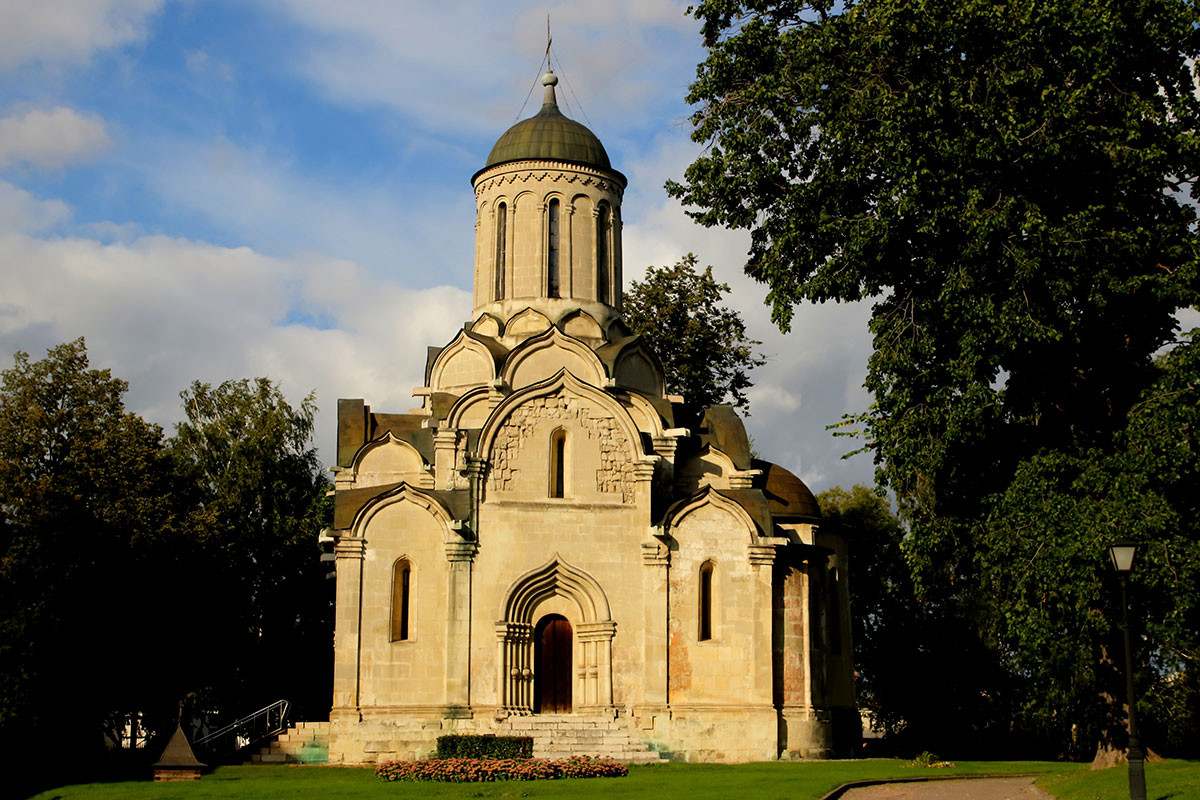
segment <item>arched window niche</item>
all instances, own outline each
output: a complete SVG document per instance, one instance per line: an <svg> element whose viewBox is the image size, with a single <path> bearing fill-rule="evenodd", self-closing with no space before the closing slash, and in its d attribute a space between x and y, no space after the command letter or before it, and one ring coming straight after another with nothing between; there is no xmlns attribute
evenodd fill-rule
<svg viewBox="0 0 1200 800"><path fill-rule="evenodd" d="M501 202L498 206L496 212L496 240L495 245L494 292L494 299L498 301L504 299L505 293L505 279L507 255L507 203Z"/></svg>
<svg viewBox="0 0 1200 800"><path fill-rule="evenodd" d="M567 494L567 431L562 428L557 428L552 433L550 437L549 463L550 467L549 482L549 497L554 498L565 498Z"/></svg>
<svg viewBox="0 0 1200 800"><path fill-rule="evenodd" d="M393 567L391 615L391 623L389 640L393 642L412 640L412 609L411 609L413 574L412 563L408 558L402 557L396 561Z"/></svg>
<svg viewBox="0 0 1200 800"><path fill-rule="evenodd" d="M611 224L611 212L608 204L601 202L598 208L596 238L596 255L597 301L612 305L611 280L611 250L609 243Z"/></svg>
<svg viewBox="0 0 1200 800"><path fill-rule="evenodd" d="M560 297L560 203L558 199L551 199L548 204L547 211L547 296L554 298Z"/></svg>
<svg viewBox="0 0 1200 800"><path fill-rule="evenodd" d="M713 614L714 606L714 577L715 565L711 560L707 560L700 566L699 575L698 598L698 611L699 615L698 636L698 641L708 641L714 638Z"/></svg>

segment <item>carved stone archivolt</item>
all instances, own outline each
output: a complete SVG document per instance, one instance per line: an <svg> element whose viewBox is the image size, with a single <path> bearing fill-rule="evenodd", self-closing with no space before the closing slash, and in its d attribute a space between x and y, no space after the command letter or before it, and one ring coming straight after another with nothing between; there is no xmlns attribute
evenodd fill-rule
<svg viewBox="0 0 1200 800"><path fill-rule="evenodd" d="M523 715L533 713L534 649L533 636L539 609L544 602L556 597L568 600L573 610L570 615L576 639L577 662L572 695L581 708L610 708L613 702L612 685L612 641L616 632L616 623L612 620L608 600L601 586L592 576L564 561L557 554L548 563L517 578L504 597L505 618L495 623L498 650L497 693L506 714Z"/></svg>

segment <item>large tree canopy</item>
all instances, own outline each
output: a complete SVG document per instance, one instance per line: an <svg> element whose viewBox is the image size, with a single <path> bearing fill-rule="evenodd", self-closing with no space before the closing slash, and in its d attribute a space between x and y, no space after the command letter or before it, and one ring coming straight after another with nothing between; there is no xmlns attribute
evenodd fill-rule
<svg viewBox="0 0 1200 800"><path fill-rule="evenodd" d="M1120 692L1107 665L1114 646L1112 594L1103 560L1104 543L1125 532L1152 544L1135 593L1159 610L1194 587L1166 561L1196 558L1197 530L1150 454L1168 441L1169 420L1187 413L1163 380L1189 385L1197 376L1189 357L1156 367L1154 355L1176 341L1176 310L1200 303L1193 183L1200 170L1200 109L1193 66L1200 47L1196 4L1182 0L1119 2L1068 0L854 0L817 3L709 1L695 6L709 53L692 88L694 138L709 147L670 188L703 224L748 228L753 236L746 271L767 284L775 320L786 329L796 302L874 298L868 382L876 403L862 418L882 483L893 491L913 533L904 546L925 606L971 623L1010 673L1019 721L1057 747L1082 749L1115 726L1100 697ZM1158 661L1143 673L1153 695L1178 673L1178 685L1196 685L1196 620L1162 615L1147 626L1165 635L1140 656ZM1166 541L1177 519L1185 531Z"/></svg>
<svg viewBox="0 0 1200 800"><path fill-rule="evenodd" d="M43 360L35 361L18 351L13 367L0 373L0 744L13 761L16 791L49 776L27 768L53 753L71 753L56 769L74 770L99 754L112 713L132 709L149 710L158 689L169 683L162 672L181 651L175 640L155 641L153 632L165 630L171 621L178 586L164 572L158 544L171 530L173 504L171 473L161 445L161 430L124 409L123 398L127 385L104 370L90 369L83 339L52 348Z"/></svg>
<svg viewBox="0 0 1200 800"><path fill-rule="evenodd" d="M124 409L125 382L90 366L83 339L53 348L39 362L17 352L13 367L0 373L0 744L18 767L9 783L17 791L79 771L91 774L105 748L129 748L124 726L131 715L140 715L140 729L170 734L184 699L196 701L186 712L215 712L222 721L285 696L309 720L327 712L331 676L332 586L320 564L317 532L327 521L326 485L310 443L314 409L311 396L294 409L269 380L232 381L215 388L198 382L183 394L187 419L167 443L160 429ZM157 757L165 740L150 747Z"/></svg>
<svg viewBox="0 0 1200 800"><path fill-rule="evenodd" d="M201 545L201 562L207 564L207 593L211 613L204 622L208 644L205 684L210 706L245 713L283 696L291 700L298 714L314 718L327 711L329 683L332 679L332 587L319 560L318 532L329 522L328 480L323 476L311 439L316 408L312 394L293 407L275 384L265 378L226 381L218 386L197 382L181 393L186 419L179 424L168 446L194 495L187 526ZM303 663L302 670L280 670L280 664Z"/></svg>
<svg viewBox="0 0 1200 800"><path fill-rule="evenodd" d="M721 305L722 296L730 291L728 285L716 282L710 265L701 272L697 270L698 258L690 252L672 267L649 266L643 280L632 282L624 297L622 313L629 326L652 342L663 364L668 391L682 395L687 402L698 408L728 402L745 412L750 402L744 391L751 386L748 372L766 362L753 349L762 343L747 337L744 322L738 312Z"/></svg>

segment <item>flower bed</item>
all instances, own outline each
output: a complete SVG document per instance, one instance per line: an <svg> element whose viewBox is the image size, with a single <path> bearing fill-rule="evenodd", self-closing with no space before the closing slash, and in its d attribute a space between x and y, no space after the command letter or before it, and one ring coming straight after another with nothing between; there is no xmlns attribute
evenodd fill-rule
<svg viewBox="0 0 1200 800"><path fill-rule="evenodd" d="M561 760L529 759L509 759L435 758L412 761L392 761L381 763L376 770L376 777L388 781L478 782L514 780L545 780L567 778L621 777L629 773L625 765L606 758L577 755Z"/></svg>

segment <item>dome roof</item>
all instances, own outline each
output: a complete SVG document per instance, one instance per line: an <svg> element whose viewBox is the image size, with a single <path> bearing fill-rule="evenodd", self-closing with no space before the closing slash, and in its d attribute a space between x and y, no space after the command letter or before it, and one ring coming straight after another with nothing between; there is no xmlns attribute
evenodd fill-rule
<svg viewBox="0 0 1200 800"><path fill-rule="evenodd" d="M816 499L807 486L791 472L776 464L755 459L752 463L753 468L761 470L765 473L765 484L762 490L767 499L772 515L776 517L793 517L820 518L820 511Z"/></svg>
<svg viewBox="0 0 1200 800"><path fill-rule="evenodd" d="M587 127L563 115L557 105L554 88L558 80L553 72L546 72L541 81L546 86L544 102L540 111L534 116L518 122L502 135L491 150L484 169L495 165L519 160L542 159L565 161L611 170L610 161L601 142Z"/></svg>

